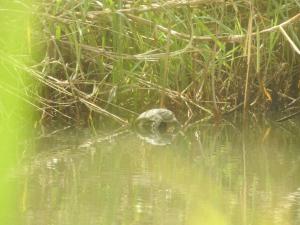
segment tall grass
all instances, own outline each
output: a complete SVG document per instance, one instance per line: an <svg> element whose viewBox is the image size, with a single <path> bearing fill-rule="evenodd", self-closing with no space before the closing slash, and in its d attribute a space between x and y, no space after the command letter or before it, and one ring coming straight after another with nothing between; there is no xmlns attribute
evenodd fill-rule
<svg viewBox="0 0 300 225"><path fill-rule="evenodd" d="M223 114L235 112L244 108L244 113L292 110L299 111L299 51L300 45L299 36L300 4L298 0L238 1L213 0L171 1L82 1L46 0L36 4L36 12L43 29L42 35L36 38L44 46L42 58L37 66L39 79L44 85L39 95L41 104L48 105L44 109L48 114L60 119L65 118L67 122L70 118L86 122L93 122L103 116L111 118L122 124L126 124L128 120L144 110L154 107L168 107L187 121L214 117L219 119Z"/></svg>

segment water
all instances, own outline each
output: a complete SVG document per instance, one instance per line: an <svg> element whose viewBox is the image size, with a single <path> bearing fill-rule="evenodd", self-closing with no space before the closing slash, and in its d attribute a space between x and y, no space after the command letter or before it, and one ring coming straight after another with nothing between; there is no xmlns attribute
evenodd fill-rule
<svg viewBox="0 0 300 225"><path fill-rule="evenodd" d="M170 145L162 146L151 145L140 139L131 131L120 131L111 136L100 132L96 137L87 131L72 129L68 132L59 132L55 135L39 140L36 144L36 153L25 157L15 177L19 186L20 224L41 225L93 225L97 224L110 225L233 225L292 225L300 224L300 129L293 123L285 125L256 125L246 130L227 124L217 126L203 125L177 136Z"/></svg>

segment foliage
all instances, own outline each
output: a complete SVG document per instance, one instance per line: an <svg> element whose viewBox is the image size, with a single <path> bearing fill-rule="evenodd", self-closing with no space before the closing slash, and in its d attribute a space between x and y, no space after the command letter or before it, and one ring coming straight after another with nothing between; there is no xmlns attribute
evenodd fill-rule
<svg viewBox="0 0 300 225"><path fill-rule="evenodd" d="M109 117L122 124L126 124L127 120L146 109L157 107L167 107L186 119L218 118L225 113L236 111L243 108L244 112L266 111L293 110L299 101L299 34L300 4L298 0L238 1L225 1L221 0L205 1L200 0L184 1L179 0L173 1L84 1L46 0L37 4L38 23L42 24L42 35L37 37L39 46L43 46L41 62L37 66L36 76L43 84L40 101L44 109L50 116L43 118L64 118L68 121L73 120L94 122L103 115Z"/></svg>

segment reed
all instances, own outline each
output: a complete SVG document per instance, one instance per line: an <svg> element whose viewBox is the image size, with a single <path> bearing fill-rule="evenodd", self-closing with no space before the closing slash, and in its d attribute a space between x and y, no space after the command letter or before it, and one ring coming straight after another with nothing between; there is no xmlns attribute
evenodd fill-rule
<svg viewBox="0 0 300 225"><path fill-rule="evenodd" d="M219 118L223 115L243 110L245 115L249 112L286 111L299 111L299 50L300 46L299 33L300 7L296 0L245 1L204 0L178 1L84 1L44 0L37 3L35 11L39 18L38 23L43 32L34 37L42 48L42 56L35 70L36 77L42 84L42 90L38 93L41 105L49 104L49 107L42 106L47 114L60 120L72 118L81 122L92 121L108 117L124 125L137 114L152 107L168 107L187 121L208 118Z"/></svg>

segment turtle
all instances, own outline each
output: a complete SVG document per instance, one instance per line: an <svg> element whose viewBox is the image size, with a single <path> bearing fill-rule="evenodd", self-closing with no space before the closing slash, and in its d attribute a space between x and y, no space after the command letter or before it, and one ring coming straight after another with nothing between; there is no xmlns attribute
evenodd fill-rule
<svg viewBox="0 0 300 225"><path fill-rule="evenodd" d="M181 126L175 116L173 112L167 109L163 108L154 108L156 109L151 109L140 114L135 121L135 127L138 134L141 138L152 144L161 145L169 144L173 138L179 131Z"/></svg>

